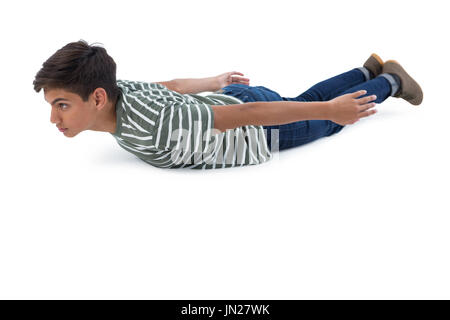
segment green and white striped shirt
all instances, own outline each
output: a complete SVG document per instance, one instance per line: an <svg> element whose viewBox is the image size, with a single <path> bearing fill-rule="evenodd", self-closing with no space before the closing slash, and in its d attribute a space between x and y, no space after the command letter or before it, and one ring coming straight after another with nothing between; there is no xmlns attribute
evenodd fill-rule
<svg viewBox="0 0 450 320"><path fill-rule="evenodd" d="M231 96L222 94L211 94L204 96L193 94L182 94L170 90L161 84L136 81L117 80L117 84L121 91L116 107L117 127L113 135L121 147L135 155L140 159L156 167L167 168L213 169L258 164L272 159L272 155L268 148L264 128L260 126L249 125L221 132L214 128L214 115L211 105L220 105L243 104L241 100Z"/></svg>

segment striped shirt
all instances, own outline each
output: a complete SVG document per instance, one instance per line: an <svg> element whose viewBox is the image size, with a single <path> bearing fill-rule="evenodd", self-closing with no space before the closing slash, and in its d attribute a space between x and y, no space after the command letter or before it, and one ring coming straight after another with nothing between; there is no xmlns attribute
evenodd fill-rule
<svg viewBox="0 0 450 320"><path fill-rule="evenodd" d="M211 105L220 105L243 104L241 100L231 96L222 94L211 94L204 96L193 94L183 94L170 90L161 84L136 81L116 80L121 92L116 104L116 116L117 120L116 131L112 134L122 148L132 153L142 160L156 167L167 168L213 169L258 164L272 159L272 155L267 146L266 133L262 126L249 125L221 132L214 128L214 115Z"/></svg>

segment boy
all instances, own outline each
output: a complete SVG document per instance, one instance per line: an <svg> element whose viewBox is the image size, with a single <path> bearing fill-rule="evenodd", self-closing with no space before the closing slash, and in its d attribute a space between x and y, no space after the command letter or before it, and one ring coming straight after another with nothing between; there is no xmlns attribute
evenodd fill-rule
<svg viewBox="0 0 450 320"><path fill-rule="evenodd" d="M372 54L364 65L319 83L295 98L285 98L263 86L251 87L247 78L231 77L242 73L230 72L214 77L202 79L180 79L153 83L137 81L116 80L116 64L103 47L89 45L84 40L67 44L49 58L37 74L33 83L36 93L43 89L45 100L52 105L51 120L66 137L73 137L85 130L108 132L114 136L120 146L151 165L161 168L178 168L209 169L258 164L272 159L272 151L295 147L338 132L345 126L375 113L375 103L381 103L390 96L402 98L414 105L420 105L423 97L422 90L415 80L394 60L383 62L376 54ZM205 91L215 92L205 96L196 94Z"/></svg>

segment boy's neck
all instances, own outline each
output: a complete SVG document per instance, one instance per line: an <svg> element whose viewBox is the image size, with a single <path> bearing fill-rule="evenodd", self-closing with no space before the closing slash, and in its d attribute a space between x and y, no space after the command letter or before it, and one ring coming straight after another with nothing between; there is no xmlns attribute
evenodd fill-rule
<svg viewBox="0 0 450 320"><path fill-rule="evenodd" d="M101 113L97 119L96 123L95 124L91 129L93 131L99 131L104 132L115 133L117 125L116 108L117 98L115 102L108 102L104 109L105 112Z"/></svg>

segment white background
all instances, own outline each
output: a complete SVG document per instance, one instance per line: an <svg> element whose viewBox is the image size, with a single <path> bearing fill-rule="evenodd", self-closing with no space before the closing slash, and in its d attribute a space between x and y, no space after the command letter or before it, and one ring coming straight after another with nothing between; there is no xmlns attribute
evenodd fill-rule
<svg viewBox="0 0 450 320"><path fill-rule="evenodd" d="M1 33L2 144L1 167L2 186L0 222L0 299L434 299L450 299L449 135L448 70L448 14L443 1L154 1L15 1L2 4ZM264 85L286 96L296 96L316 83L361 65L373 51L385 60L396 59L423 86L424 102L415 107L403 100L390 98L377 106L378 113L343 129L340 133L276 155L272 161L257 166L203 171L159 169L148 165L121 148L109 133L86 131L72 139L64 137L50 121L50 105L31 86L35 75L48 57L67 43L80 40L102 43L117 64L117 78L150 82L214 76L227 71L240 71L250 78L250 85Z"/></svg>

